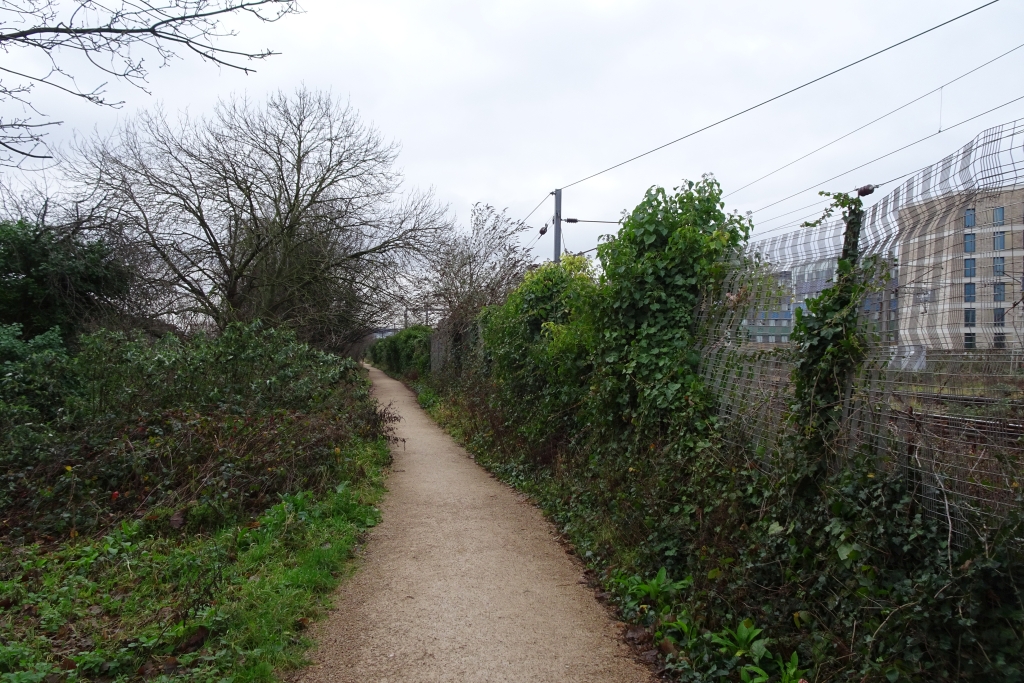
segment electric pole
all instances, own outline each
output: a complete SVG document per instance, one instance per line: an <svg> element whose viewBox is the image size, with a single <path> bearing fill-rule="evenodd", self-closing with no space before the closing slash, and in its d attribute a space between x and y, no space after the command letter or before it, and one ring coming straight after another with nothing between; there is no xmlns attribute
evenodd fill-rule
<svg viewBox="0 0 1024 683"><path fill-rule="evenodd" d="M554 262L559 264L561 252L561 209L562 189L557 189L552 192L555 198L555 211L553 219L554 233Z"/></svg>

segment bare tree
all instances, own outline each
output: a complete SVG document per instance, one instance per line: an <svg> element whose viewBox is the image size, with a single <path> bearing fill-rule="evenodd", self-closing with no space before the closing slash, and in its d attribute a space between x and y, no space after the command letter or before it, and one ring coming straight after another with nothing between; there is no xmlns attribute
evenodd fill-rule
<svg viewBox="0 0 1024 683"><path fill-rule="evenodd" d="M485 306L502 303L513 289L518 285L532 260L532 252L522 245L521 235L530 228L488 205L477 203L472 208L469 229L446 234L431 257L427 268L418 279L418 308L431 307L445 317L446 324L455 334L470 323Z"/></svg>
<svg viewBox="0 0 1024 683"><path fill-rule="evenodd" d="M94 104L116 107L123 103L107 99L106 82L84 86L79 78L75 55L83 56L101 77L123 81L145 90L150 67L145 58L155 56L157 65L164 66L181 53L190 53L219 66L250 72L251 62L273 55L269 49L253 52L219 46L219 40L236 35L222 23L230 15L246 15L268 23L299 10L294 0L0 0L0 47L7 57L0 69L0 103L10 109L19 105L23 113L0 115L0 164L17 165L25 160L50 158L43 141L47 128L60 122L41 122L33 115L41 115L32 103L33 87L41 84ZM28 65L34 55L41 55L43 67L36 69Z"/></svg>
<svg viewBox="0 0 1024 683"><path fill-rule="evenodd" d="M427 193L401 194L401 176L394 167L398 149L364 124L350 107L337 105L328 94L299 89L294 95L274 94L262 107L242 98L220 103L210 118L183 118L172 124L162 112L139 115L110 139L95 139L77 149L68 166L73 179L93 204L104 207L106 223L119 225L129 240L158 256L160 267L150 278L167 283L174 291L173 316L177 319L207 320L219 328L233 321L259 318L296 327L307 340L337 349L388 317L400 295L401 276L423 257L448 227L447 212Z"/></svg>

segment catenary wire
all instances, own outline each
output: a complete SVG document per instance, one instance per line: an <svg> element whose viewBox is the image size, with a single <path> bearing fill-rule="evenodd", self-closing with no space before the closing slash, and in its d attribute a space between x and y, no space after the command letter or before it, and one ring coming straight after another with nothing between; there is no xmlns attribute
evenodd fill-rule
<svg viewBox="0 0 1024 683"><path fill-rule="evenodd" d="M519 223L522 224L526 222L544 203L550 195L550 193L546 193L544 197L531 211L527 216L520 220Z"/></svg>
<svg viewBox="0 0 1024 683"><path fill-rule="evenodd" d="M1023 43L939 86L859 127L768 173L726 194L723 199L736 194L749 187L801 161L886 118L942 90L952 84L966 77L1024 47ZM941 121L939 127L941 131Z"/></svg>
<svg viewBox="0 0 1024 683"><path fill-rule="evenodd" d="M1024 99L1024 94L990 109L963 120L944 129L928 135L915 141L873 159L825 180L751 212L754 214L812 190L848 174L921 143L964 124L1021 100Z"/></svg>
<svg viewBox="0 0 1024 683"><path fill-rule="evenodd" d="M949 127L906 145L815 185L800 192L749 213L753 214L816 188L824 184L912 146L992 112L1009 105L1024 98L1021 96L959 122ZM793 227L816 215L813 213L757 233L758 238ZM810 208L828 203L827 199L817 201L805 206L771 217L757 223L761 225L803 211ZM902 179L917 172L918 168L874 185L875 189ZM621 221L602 221L578 219L570 219L576 222L615 223L621 223Z"/></svg>
<svg viewBox="0 0 1024 683"><path fill-rule="evenodd" d="M783 217L815 207L829 202L830 200L819 200L813 203L773 217L760 222L760 224L765 224Z"/></svg>
<svg viewBox="0 0 1024 683"><path fill-rule="evenodd" d="M784 97L891 50L999 2L1001 0L992 0L971 10L873 53L791 89L701 128L609 167L563 186L562 189L566 189L623 166L653 153L703 132Z"/></svg>

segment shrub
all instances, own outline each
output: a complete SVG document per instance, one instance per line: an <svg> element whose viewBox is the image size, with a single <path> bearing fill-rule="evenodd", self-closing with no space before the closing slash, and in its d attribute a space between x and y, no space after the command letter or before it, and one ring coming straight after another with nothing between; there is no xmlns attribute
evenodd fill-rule
<svg viewBox="0 0 1024 683"><path fill-rule="evenodd" d="M807 452L809 440L794 439L773 463L751 450L730 447L716 418L715 397L702 382L694 340L695 315L702 296L713 291L746 236L748 223L723 211L718 184L707 178L674 194L652 189L626 220L617 239L599 247L603 275L595 282L584 265L572 259L536 269L502 307L485 312L480 360L448 387L431 411L499 476L531 493L604 579L625 612L666 656L666 668L684 681L799 680L801 676L820 681L1024 681L1024 595L1020 578L1020 520L1010 519L998 532L987 528L975 546L958 551L948 546L948 532L923 511L897 471L862 455L837 473L814 469L820 454ZM800 343L829 334L846 319L803 317L794 336ZM828 290L810 312L846 311ZM801 487L810 469L817 473L815 487Z"/></svg>
<svg viewBox="0 0 1024 683"><path fill-rule="evenodd" d="M82 336L76 356L67 355L54 332L24 342L16 337L17 327L0 328L0 353L4 357L0 390L0 445L0 513L4 518L0 533L21 536L63 536L105 529L124 517L162 521L164 529L187 523L192 528L215 528L236 518L261 512L282 494L305 490L318 492L336 483L340 472L357 477L339 456L353 439L376 440L384 426L368 392L368 385L354 361L310 349L285 330L265 329L257 324L229 326L222 336L184 341L170 335L156 342L105 332Z"/></svg>
<svg viewBox="0 0 1024 683"><path fill-rule="evenodd" d="M130 267L117 259L113 249L101 239L89 239L73 231L63 231L47 226L33 226L23 221L13 222L0 222L0 325L20 324L27 335L33 337L57 326L66 338L72 338L81 328L83 322L107 309L116 308L129 291L134 275Z"/></svg>
<svg viewBox="0 0 1024 683"><path fill-rule="evenodd" d="M390 374L411 379L416 379L430 370L430 339L432 331L428 326L417 325L405 329L391 336L378 340L369 349L370 360L377 366Z"/></svg>

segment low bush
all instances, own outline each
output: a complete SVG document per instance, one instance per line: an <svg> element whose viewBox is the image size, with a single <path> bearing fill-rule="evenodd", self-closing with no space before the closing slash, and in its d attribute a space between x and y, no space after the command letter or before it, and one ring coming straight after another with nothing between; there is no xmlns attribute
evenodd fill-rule
<svg viewBox="0 0 1024 683"><path fill-rule="evenodd" d="M105 332L80 337L75 354L67 351L57 330L23 340L17 325L0 328L0 681L124 679L158 675L193 680L237 677L241 680L272 680L280 668L298 665L307 642L301 634L337 581L360 530L377 523L375 508L389 454L386 438L390 416L370 398L368 382L355 361L310 349L288 332L254 325L232 325L216 338L150 340Z"/></svg>
<svg viewBox="0 0 1024 683"><path fill-rule="evenodd" d="M156 342L104 332L81 337L77 355L68 355L54 332L22 342L16 326L0 327L0 353L4 359L0 391L0 515L0 534L23 538L58 538L104 530L124 519L162 518L168 510L195 528L211 529L245 515L260 512L285 492L329 490L347 470L339 455L351 439L376 439L384 426L354 361L316 351L296 341L291 333L252 325L233 325L215 339L180 340L170 335Z"/></svg>

